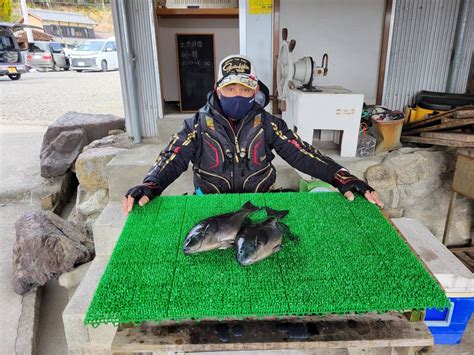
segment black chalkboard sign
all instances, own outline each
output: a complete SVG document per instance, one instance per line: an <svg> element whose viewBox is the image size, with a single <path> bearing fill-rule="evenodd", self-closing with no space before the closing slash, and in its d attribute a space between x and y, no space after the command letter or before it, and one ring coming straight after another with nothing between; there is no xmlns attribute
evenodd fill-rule
<svg viewBox="0 0 474 355"><path fill-rule="evenodd" d="M205 105L208 92L212 90L215 82L214 45L214 34L176 34L177 46L180 95L180 107L181 111L195 111Z"/></svg>

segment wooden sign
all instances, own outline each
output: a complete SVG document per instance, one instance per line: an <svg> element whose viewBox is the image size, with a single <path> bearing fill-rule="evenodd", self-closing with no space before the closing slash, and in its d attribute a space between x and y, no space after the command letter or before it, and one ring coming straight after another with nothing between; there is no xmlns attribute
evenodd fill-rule
<svg viewBox="0 0 474 355"><path fill-rule="evenodd" d="M213 88L216 80L215 75L214 36L214 34L176 34L178 62L180 101L180 108L182 112L192 111L196 111L206 104L207 95Z"/></svg>

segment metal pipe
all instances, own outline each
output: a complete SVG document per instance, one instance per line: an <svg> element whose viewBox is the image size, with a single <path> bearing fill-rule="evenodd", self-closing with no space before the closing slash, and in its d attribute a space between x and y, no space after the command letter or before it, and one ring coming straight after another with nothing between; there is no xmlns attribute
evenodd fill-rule
<svg viewBox="0 0 474 355"><path fill-rule="evenodd" d="M122 81L121 83L124 100L124 104L128 106L127 115L126 113L127 129L131 130L131 135L135 144L141 143L142 135L137 105L136 83L135 72L135 60L136 58L132 51L130 43L130 38L125 1L123 0L112 0L113 10L115 10L114 22L114 26L118 35L117 42L121 51L117 54L122 58L121 62L122 66L120 69L125 75L125 82L121 76Z"/></svg>
<svg viewBox="0 0 474 355"><path fill-rule="evenodd" d="M457 81L459 80L458 75L461 64L462 48L464 44L468 23L469 12L471 5L471 0L461 0L459 10L454 40L453 50L453 54L450 67L449 68L446 90L448 92L454 92L456 85Z"/></svg>
<svg viewBox="0 0 474 355"><path fill-rule="evenodd" d="M20 1L21 7L21 9L23 17L23 23L30 26L28 9L27 7L26 0L22 0ZM27 42L30 43L34 42L34 38L33 36L32 29L28 27L24 28L24 30L26 32L27 38Z"/></svg>

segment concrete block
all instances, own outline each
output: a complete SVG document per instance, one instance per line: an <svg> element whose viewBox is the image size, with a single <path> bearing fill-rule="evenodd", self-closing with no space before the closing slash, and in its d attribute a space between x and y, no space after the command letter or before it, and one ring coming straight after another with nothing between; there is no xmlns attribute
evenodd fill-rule
<svg viewBox="0 0 474 355"><path fill-rule="evenodd" d="M114 337L117 327L110 325L102 325L97 328L84 325L84 318L109 258L106 256L97 256L92 263L87 273L63 312L63 320L68 348L71 353L91 353L106 352L110 347Z"/></svg>
<svg viewBox="0 0 474 355"><path fill-rule="evenodd" d="M70 272L63 273L59 278L59 285L66 288L74 288L79 285L81 281L84 277L88 270L92 262L88 262L79 266Z"/></svg>
<svg viewBox="0 0 474 355"><path fill-rule="evenodd" d="M159 138L161 143L167 144L173 134L177 132L180 128L184 120L192 116L190 114L174 114L170 115L167 115L166 118L158 120L157 125Z"/></svg>
<svg viewBox="0 0 474 355"><path fill-rule="evenodd" d="M164 146L163 144L146 144L117 154L107 165L107 176L109 184L109 195L110 201L120 201L129 188L141 183L146 174L153 165Z"/></svg>
<svg viewBox="0 0 474 355"><path fill-rule="evenodd" d="M122 209L121 203L118 201L111 201L105 208L93 226L93 232L96 255L101 256L110 256L121 232L125 223L126 217Z"/></svg>
<svg viewBox="0 0 474 355"><path fill-rule="evenodd" d="M36 353L39 318L39 311L41 300L40 292L39 288L35 288L22 296L21 314L18 320L17 333L15 344L15 353L20 354L32 354Z"/></svg>
<svg viewBox="0 0 474 355"><path fill-rule="evenodd" d="M300 177L296 170L287 164L285 165L275 165L277 177L274 185L275 189L281 188L288 189L292 189L298 191L299 189L299 185Z"/></svg>
<svg viewBox="0 0 474 355"><path fill-rule="evenodd" d="M162 194L163 196L182 195L186 193L193 194L194 192L193 176L191 166L191 164L187 171L181 174L181 176L168 186Z"/></svg>

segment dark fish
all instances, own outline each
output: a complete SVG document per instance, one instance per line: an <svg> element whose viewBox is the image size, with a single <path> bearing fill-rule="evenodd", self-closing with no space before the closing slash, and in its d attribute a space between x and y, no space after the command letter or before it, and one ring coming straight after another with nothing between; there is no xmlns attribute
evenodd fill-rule
<svg viewBox="0 0 474 355"><path fill-rule="evenodd" d="M191 254L208 251L216 249L225 249L234 245L236 236L247 216L253 212L260 209L247 201L240 210L233 212L211 217L198 223L188 234L185 240L183 249L185 254Z"/></svg>
<svg viewBox="0 0 474 355"><path fill-rule="evenodd" d="M267 213L270 217L262 222L254 224L247 222L239 233L236 240L237 257L237 261L243 266L251 265L266 258L281 249L282 241L284 234L294 240L299 239L292 235L289 229L280 219L284 217L289 211L275 211L279 214L274 218L267 208Z"/></svg>

